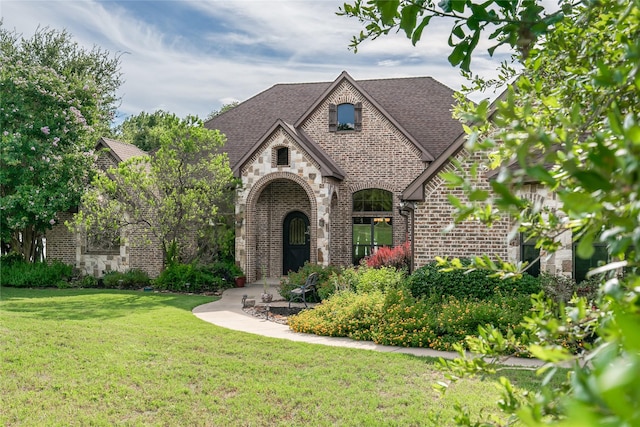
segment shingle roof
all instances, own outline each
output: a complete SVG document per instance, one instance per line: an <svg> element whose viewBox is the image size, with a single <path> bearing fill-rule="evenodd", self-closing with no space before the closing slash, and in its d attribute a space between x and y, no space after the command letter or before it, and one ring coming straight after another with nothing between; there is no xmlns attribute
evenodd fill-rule
<svg viewBox="0 0 640 427"><path fill-rule="evenodd" d="M429 153L437 157L463 132L460 123L451 117L451 109L454 102L453 91L430 77L416 77L354 81L372 98L416 141ZM318 83L277 84L220 115L213 118L204 125L208 128L218 129L226 135L227 141L224 151L228 153L231 166L235 168L237 163L271 127L279 119L287 123L296 123L317 101L334 82L322 82Z"/></svg>
<svg viewBox="0 0 640 427"><path fill-rule="evenodd" d="M122 162L134 157L145 156L149 154L135 146L135 145L111 139L103 137L102 136L98 142L98 146L102 144L109 149L118 162Z"/></svg>

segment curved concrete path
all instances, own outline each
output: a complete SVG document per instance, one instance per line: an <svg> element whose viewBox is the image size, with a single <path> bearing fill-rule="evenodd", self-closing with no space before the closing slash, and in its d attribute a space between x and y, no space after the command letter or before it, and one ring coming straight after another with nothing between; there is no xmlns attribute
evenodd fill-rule
<svg viewBox="0 0 640 427"><path fill-rule="evenodd" d="M241 288L226 289L219 300L199 306L193 309L193 314L204 321L229 329L270 337L322 345L344 347L385 352L394 352L426 357L442 357L451 360L459 355L454 352L447 352L421 348L411 348L381 345L366 341L357 341L349 338L327 337L290 331L289 326L258 318L246 313L242 309L242 299L244 294L250 299L254 298L258 302L263 289L263 284L251 284ZM536 359L514 358L512 357L500 362L505 365L532 367L542 366L542 362ZM275 283L269 283L270 292L279 297ZM303 306L299 302L292 305Z"/></svg>

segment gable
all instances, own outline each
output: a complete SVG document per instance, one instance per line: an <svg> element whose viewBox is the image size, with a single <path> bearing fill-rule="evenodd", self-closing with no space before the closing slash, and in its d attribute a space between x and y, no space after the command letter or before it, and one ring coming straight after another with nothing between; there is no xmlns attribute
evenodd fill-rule
<svg viewBox="0 0 640 427"><path fill-rule="evenodd" d="M293 123L295 129L299 129L301 125L323 105L334 89L346 81L356 88L358 93L387 120L395 126L404 139L412 142L425 160L430 160L439 156L446 148L462 131L460 123L451 117L454 91L428 77L355 81L344 71L334 82L290 84L278 84L206 122L205 127L212 129L219 129L228 138L224 150L228 155L232 168L236 168L237 164L279 119L287 123Z"/></svg>

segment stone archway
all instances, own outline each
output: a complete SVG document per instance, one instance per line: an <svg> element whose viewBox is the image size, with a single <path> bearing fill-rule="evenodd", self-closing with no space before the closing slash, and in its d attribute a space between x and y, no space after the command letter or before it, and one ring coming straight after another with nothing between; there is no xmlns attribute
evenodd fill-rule
<svg viewBox="0 0 640 427"><path fill-rule="evenodd" d="M245 272L249 281L253 281L264 276L269 277L281 277L283 262L283 247L282 243L284 218L292 211L299 211L307 215L310 224L309 231L310 257L309 261L313 263L317 262L317 202L314 193L309 184L297 175L285 172L280 172L264 176L254 184L247 197L244 222L246 259L245 264Z"/></svg>

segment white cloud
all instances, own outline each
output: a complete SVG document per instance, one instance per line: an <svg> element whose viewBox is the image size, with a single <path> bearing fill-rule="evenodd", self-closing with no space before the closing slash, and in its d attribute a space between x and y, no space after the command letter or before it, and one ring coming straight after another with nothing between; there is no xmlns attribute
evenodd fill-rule
<svg viewBox="0 0 640 427"><path fill-rule="evenodd" d="M39 25L59 29L66 28L80 44L89 48L96 45L120 56L124 83L119 91L122 97L121 112L127 115L161 108L179 115L197 114L203 117L231 100L244 100L277 83L294 82L333 81L344 69L357 79L428 75L455 89L459 88L462 80L458 72L446 62L450 49L447 44L448 29L445 24L434 23L416 48L402 33L391 35L361 45L357 55L347 49L352 36L361 30L361 24L356 20L334 15L343 0L255 0L229 1L216 0L180 2L179 6L191 9L197 36L173 32L173 28L150 20L144 13L135 13L131 6L162 8L167 6L168 2L98 2L94 0L46 1L2 0L0 12L6 28L13 28L29 37ZM478 54L473 63L479 72L494 72L497 62ZM190 21L180 22L188 28Z"/></svg>

